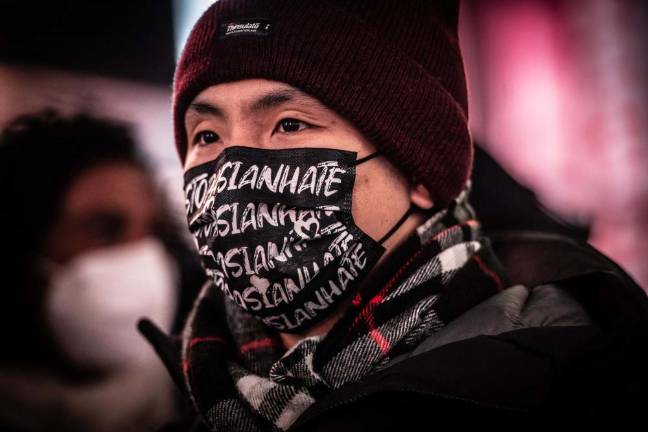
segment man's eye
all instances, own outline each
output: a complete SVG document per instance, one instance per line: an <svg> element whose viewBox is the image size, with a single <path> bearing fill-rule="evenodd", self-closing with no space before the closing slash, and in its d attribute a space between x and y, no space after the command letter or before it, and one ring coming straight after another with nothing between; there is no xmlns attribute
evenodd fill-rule
<svg viewBox="0 0 648 432"><path fill-rule="evenodd" d="M285 133L289 133L296 132L300 131L309 127L308 123L291 118L287 118L279 121L275 129L276 132Z"/></svg>
<svg viewBox="0 0 648 432"><path fill-rule="evenodd" d="M195 135L194 140L194 144L201 146L208 145L212 144L216 142L220 139L219 135L211 131L201 131Z"/></svg>

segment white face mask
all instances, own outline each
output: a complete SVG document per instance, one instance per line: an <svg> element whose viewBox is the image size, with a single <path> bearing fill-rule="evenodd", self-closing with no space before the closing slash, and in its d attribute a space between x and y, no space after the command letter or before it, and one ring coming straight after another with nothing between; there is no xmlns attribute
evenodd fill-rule
<svg viewBox="0 0 648 432"><path fill-rule="evenodd" d="M47 318L57 342L67 356L81 367L109 369L147 361L155 357L152 349L136 329L137 321L143 317L148 317L165 330L169 331L176 313L178 272L176 265L158 239L147 238L139 241L86 253L74 259L52 277L46 304Z"/></svg>

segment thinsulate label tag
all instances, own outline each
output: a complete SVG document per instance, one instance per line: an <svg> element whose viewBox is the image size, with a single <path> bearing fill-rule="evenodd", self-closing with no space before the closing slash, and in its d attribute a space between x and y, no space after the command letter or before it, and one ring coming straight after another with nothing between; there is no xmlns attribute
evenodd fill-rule
<svg viewBox="0 0 648 432"><path fill-rule="evenodd" d="M248 20L244 20L232 21L221 24L219 28L219 39L224 39L229 37L246 35L257 36L269 36L273 24L268 20L264 19L250 19Z"/></svg>

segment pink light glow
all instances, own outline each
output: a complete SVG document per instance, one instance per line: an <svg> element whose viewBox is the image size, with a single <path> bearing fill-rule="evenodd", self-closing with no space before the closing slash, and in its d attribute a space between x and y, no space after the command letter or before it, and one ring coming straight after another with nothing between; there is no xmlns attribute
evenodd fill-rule
<svg viewBox="0 0 648 432"><path fill-rule="evenodd" d="M624 266L644 287L648 287L648 269L637 257L648 256L648 247L642 239L648 229L648 128L645 117L648 110L646 61L637 37L644 24L636 10L639 2L606 0L565 0L558 2L535 0L494 0L487 2L472 1L468 4L472 11L464 25L468 75L470 81L473 134L513 175L533 189L547 206L560 213L591 220L593 233L590 241Z"/></svg>

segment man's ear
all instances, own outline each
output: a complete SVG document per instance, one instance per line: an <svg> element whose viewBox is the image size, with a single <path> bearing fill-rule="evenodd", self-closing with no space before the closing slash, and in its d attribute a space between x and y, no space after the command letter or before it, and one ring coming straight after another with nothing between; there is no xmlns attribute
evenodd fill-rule
<svg viewBox="0 0 648 432"><path fill-rule="evenodd" d="M410 199L412 203L423 209L431 209L434 203L431 198L430 194L427 188L422 184L413 182L410 188Z"/></svg>

